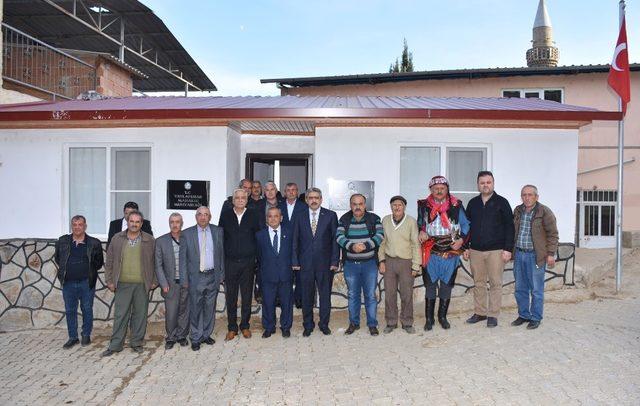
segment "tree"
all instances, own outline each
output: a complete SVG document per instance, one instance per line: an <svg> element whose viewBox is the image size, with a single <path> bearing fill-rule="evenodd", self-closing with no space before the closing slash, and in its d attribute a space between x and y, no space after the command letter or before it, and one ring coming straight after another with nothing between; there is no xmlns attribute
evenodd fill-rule
<svg viewBox="0 0 640 406"><path fill-rule="evenodd" d="M389 71L390 73L409 72L414 72L413 61L413 56L411 52L409 52L406 38L404 38L403 45L403 49L401 57L396 59L395 63L390 64Z"/></svg>

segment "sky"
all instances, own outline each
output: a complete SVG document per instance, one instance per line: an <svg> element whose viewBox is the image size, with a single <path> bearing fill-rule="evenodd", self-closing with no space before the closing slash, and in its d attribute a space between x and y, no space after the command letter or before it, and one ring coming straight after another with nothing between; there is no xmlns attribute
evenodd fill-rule
<svg viewBox="0 0 640 406"><path fill-rule="evenodd" d="M414 71L448 69L512 67L526 66L525 54L530 45L538 0L423 0L419 1L285 0L277 1L245 0L141 0L158 15L217 87L218 91L207 95L226 96L249 95L279 95L275 84L260 84L260 79L376 73L386 72L401 52L404 37L413 53ZM618 0L546 0L547 8L553 27L560 65L589 64L602 64L610 62L618 35ZM640 0L628 0L626 9L630 62L640 62Z"/></svg>

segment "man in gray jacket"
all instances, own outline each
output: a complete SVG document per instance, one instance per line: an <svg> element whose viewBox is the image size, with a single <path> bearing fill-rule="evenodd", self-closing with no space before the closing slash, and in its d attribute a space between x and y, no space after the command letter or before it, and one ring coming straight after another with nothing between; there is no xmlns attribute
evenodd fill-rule
<svg viewBox="0 0 640 406"><path fill-rule="evenodd" d="M183 222L182 216L178 213L172 213L169 218L170 232L156 239L155 254L155 270L162 296L165 300L165 318L166 336L165 349L172 349L177 341L182 347L188 345L187 337L189 330L189 304L188 289L180 285L179 261L180 241Z"/></svg>
<svg viewBox="0 0 640 406"><path fill-rule="evenodd" d="M199 351L201 343L212 345L216 342L211 336L215 322L215 308L219 287L224 278L224 263L223 232L222 228L210 223L211 213L208 207L202 206L196 210L196 225L184 230L181 237L179 260L180 279L182 286L189 289L189 301L191 348L195 351Z"/></svg>

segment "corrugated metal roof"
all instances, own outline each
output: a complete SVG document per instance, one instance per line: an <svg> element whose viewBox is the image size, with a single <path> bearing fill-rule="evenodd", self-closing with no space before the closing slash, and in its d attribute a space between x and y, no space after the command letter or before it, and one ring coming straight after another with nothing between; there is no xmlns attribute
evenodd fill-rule
<svg viewBox="0 0 640 406"><path fill-rule="evenodd" d="M275 83L287 86L298 87L340 85L359 84L373 84L391 82L400 82L422 80L469 79L474 79L494 77L559 75L570 75L590 73L607 73L611 65L605 64L599 65L579 65L548 67L517 67L441 70L424 71L397 73L386 73L364 74L329 76L286 78L261 79L261 83ZM640 71L640 64L630 64L631 71Z"/></svg>
<svg viewBox="0 0 640 406"><path fill-rule="evenodd" d="M184 97L164 96L162 97L140 97L110 98L88 101L80 100L0 106L0 112L35 111L69 111L158 110L258 109L418 109L441 110L498 110L521 111L598 111L597 109L529 98L450 98L359 96L349 97L327 96L277 96L269 97L253 96L231 97Z"/></svg>
<svg viewBox="0 0 640 406"><path fill-rule="evenodd" d="M135 97L94 100L76 100L56 102L47 102L0 106L0 121L48 121L92 120L105 122L119 120L155 120L170 119L187 120L202 119L267 121L292 119L301 120L346 119L420 119L511 120L557 120L586 122L594 120L619 120L622 113L601 111L587 107L577 106L536 99L504 98L440 98L418 97L378 97L368 96L346 97L295 96L251 97Z"/></svg>
<svg viewBox="0 0 640 406"><path fill-rule="evenodd" d="M158 50L158 64L182 71L185 79L192 81L195 85L204 90L216 90L215 86L162 21L153 11L137 0L83 0L87 7L101 6L111 11L102 15L102 23L104 27L119 14L124 16L125 26L125 44L133 49L140 49L140 39L143 38L143 48ZM37 38L57 48L61 48L103 52L118 56L118 48L116 44L70 18L43 1L35 0L4 0L4 22ZM149 63L130 53L126 53L125 62L147 75L148 79L134 79L133 87L142 91L184 91L184 83ZM104 32L115 38L120 37L120 26L117 22L105 28ZM87 22L91 22L80 2L76 2L77 15ZM56 4L70 11L73 7L73 0L55 0ZM151 52L144 56L155 60L155 54Z"/></svg>

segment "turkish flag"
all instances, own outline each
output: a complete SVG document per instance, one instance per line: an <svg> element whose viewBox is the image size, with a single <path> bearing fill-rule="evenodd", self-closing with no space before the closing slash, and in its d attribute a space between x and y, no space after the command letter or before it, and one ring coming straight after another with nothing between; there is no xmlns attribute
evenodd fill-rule
<svg viewBox="0 0 640 406"><path fill-rule="evenodd" d="M630 73L628 51L627 45L626 24L625 18L623 16L618 39L608 77L608 84L619 96L622 102L622 111L626 114L626 106L629 102L631 98L630 91Z"/></svg>

